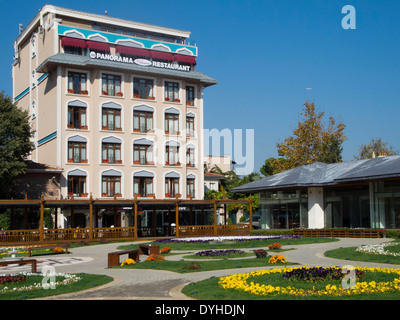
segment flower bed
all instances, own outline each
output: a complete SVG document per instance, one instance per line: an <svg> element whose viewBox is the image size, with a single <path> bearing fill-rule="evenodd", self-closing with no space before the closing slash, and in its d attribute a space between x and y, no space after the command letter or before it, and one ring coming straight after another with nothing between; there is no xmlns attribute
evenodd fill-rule
<svg viewBox="0 0 400 320"><path fill-rule="evenodd" d="M273 264L282 263L286 263L286 260L284 256L280 255L275 255L271 257L268 261L268 263Z"/></svg>
<svg viewBox="0 0 400 320"><path fill-rule="evenodd" d="M359 246L355 251L364 253L373 254L386 255L393 256L400 256L400 253L391 252L384 249L386 248L386 247L398 245L398 243L385 243L385 244L365 245Z"/></svg>
<svg viewBox="0 0 400 320"><path fill-rule="evenodd" d="M265 236L232 236L210 237L199 237L177 238L161 239L155 240L155 242L164 243L206 243L214 241L235 241L239 242L252 241L282 239L299 239L303 236L295 235L285 235L269 236Z"/></svg>
<svg viewBox="0 0 400 320"><path fill-rule="evenodd" d="M355 269L360 275L369 274L380 273L387 277L392 275L394 279L390 281L357 281L354 286L348 289L344 288L339 284L330 279L328 284L324 285L320 288L301 286L308 281L301 280L294 284L285 286L285 279L281 278L278 285L274 285L262 283L262 279L278 274L286 275L295 273L297 269L307 269L306 266L301 268L277 268L269 270L264 270L254 271L249 273L233 274L229 276L219 278L218 284L224 289L234 289L256 295L266 296L269 295L278 295L301 296L307 297L314 296L343 296L373 294L379 294L400 291L400 269L378 268L355 267ZM335 268L341 271L342 267L330 267ZM331 274L329 271L325 274Z"/></svg>
<svg viewBox="0 0 400 320"><path fill-rule="evenodd" d="M148 261L155 261L159 262L160 261L164 261L165 259L164 257L158 254L152 254L145 260Z"/></svg>
<svg viewBox="0 0 400 320"><path fill-rule="evenodd" d="M82 279L75 275L71 274L57 273L49 274L49 276L60 277L65 279L61 280L51 283L44 283L40 282L29 285L23 286L15 286L9 287L3 283L4 287L0 288L0 295L5 293L16 292L21 292L35 290L44 289L48 286L62 286L72 284ZM26 281L28 277L35 276L37 277L38 275L34 273L19 273L21 274L3 275L1 277L7 276L8 277L12 277L16 279L20 277L21 278L21 282ZM43 276L39 276L40 280L43 281ZM14 283L16 281L11 281Z"/></svg>
<svg viewBox="0 0 400 320"><path fill-rule="evenodd" d="M121 267L126 266L133 265L135 264L135 260L130 258L127 258L129 259L125 259L121 264Z"/></svg>
<svg viewBox="0 0 400 320"><path fill-rule="evenodd" d="M196 253L197 256L209 256L213 257L224 256L240 254L246 253L242 250L232 249L228 249L226 250L209 250L201 251Z"/></svg>
<svg viewBox="0 0 400 320"><path fill-rule="evenodd" d="M345 274L342 268L331 267L327 268L319 267L308 268L307 266L302 268L296 268L287 272L283 274L282 278L286 280L293 281L319 282L342 280L350 271L349 269ZM357 280L359 281L365 276L365 272L359 270L355 270Z"/></svg>

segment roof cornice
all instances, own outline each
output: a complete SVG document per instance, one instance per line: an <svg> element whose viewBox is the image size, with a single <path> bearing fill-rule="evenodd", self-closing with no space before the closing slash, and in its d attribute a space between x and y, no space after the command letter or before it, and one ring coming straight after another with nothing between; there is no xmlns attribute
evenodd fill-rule
<svg viewBox="0 0 400 320"><path fill-rule="evenodd" d="M26 36L30 34L31 30L40 23L41 17L43 17L50 13L63 16L67 16L73 18L87 20L93 22L118 25L119 27L123 27L136 29L150 32L161 33L165 35L186 38L190 37L191 32L158 26L126 20L103 15L95 14L49 5L44 5L28 25L21 33L16 40L18 45L25 40Z"/></svg>

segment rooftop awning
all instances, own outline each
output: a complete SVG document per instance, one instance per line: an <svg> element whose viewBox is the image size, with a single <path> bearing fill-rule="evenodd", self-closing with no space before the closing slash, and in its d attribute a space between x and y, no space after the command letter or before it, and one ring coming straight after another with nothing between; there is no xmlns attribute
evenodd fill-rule
<svg viewBox="0 0 400 320"><path fill-rule="evenodd" d="M194 56L184 55L174 54L175 61L183 63L187 63L196 65L196 58Z"/></svg>
<svg viewBox="0 0 400 320"><path fill-rule="evenodd" d="M173 61L175 60L173 54L168 52L156 51L151 51L150 54L151 54L151 58L156 59L162 60Z"/></svg>
<svg viewBox="0 0 400 320"><path fill-rule="evenodd" d="M116 53L135 56L140 57L151 58L151 56L149 50L145 49L131 47L123 46L116 46Z"/></svg>
<svg viewBox="0 0 400 320"><path fill-rule="evenodd" d="M108 44L103 42L91 41L86 41L86 44L87 48L94 50L104 51L109 52L110 50L110 48Z"/></svg>
<svg viewBox="0 0 400 320"><path fill-rule="evenodd" d="M61 39L61 43L63 47L66 46L68 46L80 48L86 48L86 41L82 39L80 39L69 37L64 37Z"/></svg>

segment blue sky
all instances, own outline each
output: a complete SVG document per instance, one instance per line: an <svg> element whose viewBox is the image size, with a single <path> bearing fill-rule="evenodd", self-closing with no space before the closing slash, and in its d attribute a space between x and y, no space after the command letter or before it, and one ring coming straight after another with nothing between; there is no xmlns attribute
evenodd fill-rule
<svg viewBox="0 0 400 320"><path fill-rule="evenodd" d="M12 43L18 35L18 23L26 26L44 4L49 4L103 15L106 9L109 16L184 30L191 31L190 42L195 42L199 48L198 66L197 70L217 79L220 83L205 90L205 129L254 129L255 138L254 171L258 171L267 158L277 156L276 143L289 136L297 125L299 114L306 99L314 101L318 109L342 121L347 127L345 133L348 139L344 144L343 159L350 162L357 153L360 145L368 143L373 138L380 137L400 152L400 132L398 128L400 114L399 65L400 47L400 2L396 0L358 0L296 0L230 1L222 0L130 1L76 0L46 2L33 0L29 1L0 1L0 9L2 13L0 41L2 48L0 52L0 90L4 90L8 95L12 95L11 67L13 52ZM342 7L346 5L353 5L356 10L356 30L343 30L341 23L343 16Z"/></svg>

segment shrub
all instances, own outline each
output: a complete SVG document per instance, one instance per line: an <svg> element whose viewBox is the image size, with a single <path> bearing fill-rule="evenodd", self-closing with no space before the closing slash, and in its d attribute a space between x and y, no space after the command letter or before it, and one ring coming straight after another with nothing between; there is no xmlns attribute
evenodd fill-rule
<svg viewBox="0 0 400 320"><path fill-rule="evenodd" d="M254 252L256 256L256 258L266 258L267 256L267 251L266 251L263 249L258 249L254 251Z"/></svg>
<svg viewBox="0 0 400 320"><path fill-rule="evenodd" d="M190 270L197 270L201 268L201 267L200 263L192 261L192 262L189 263L185 265L182 269L183 270L187 269Z"/></svg>
<svg viewBox="0 0 400 320"><path fill-rule="evenodd" d="M282 263L286 263L285 257L281 255L275 255L271 257L268 261L268 263L273 264Z"/></svg>
<svg viewBox="0 0 400 320"><path fill-rule="evenodd" d="M152 254L145 260L148 261L163 261L166 259L162 256L157 254Z"/></svg>
<svg viewBox="0 0 400 320"><path fill-rule="evenodd" d="M58 254L65 252L63 251L65 250L61 247L57 247L53 248L53 253Z"/></svg>
<svg viewBox="0 0 400 320"><path fill-rule="evenodd" d="M172 248L167 247L163 247L160 252L162 254L166 254L170 253L171 249Z"/></svg>
<svg viewBox="0 0 400 320"><path fill-rule="evenodd" d="M127 259L126 259L122 262L121 267L125 266L126 265L133 265L135 264L135 260L134 260L130 258L129 258Z"/></svg>
<svg viewBox="0 0 400 320"><path fill-rule="evenodd" d="M272 250L277 250L281 249L282 245L281 247L281 244L277 243L272 243L274 244L269 245L269 249Z"/></svg>

